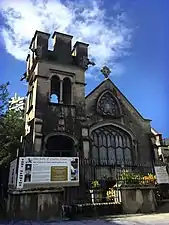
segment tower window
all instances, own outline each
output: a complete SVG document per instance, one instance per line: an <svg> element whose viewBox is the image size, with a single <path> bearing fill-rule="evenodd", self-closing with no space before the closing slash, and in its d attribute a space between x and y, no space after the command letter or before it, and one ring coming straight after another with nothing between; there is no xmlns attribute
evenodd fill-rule
<svg viewBox="0 0 169 225"><path fill-rule="evenodd" d="M52 94L50 97L50 102L55 103L57 103L58 105L59 101L59 97L55 94Z"/></svg>
<svg viewBox="0 0 169 225"><path fill-rule="evenodd" d="M30 108L32 106L33 102L33 90L31 90L31 92L29 94L29 107L27 108Z"/></svg>
<svg viewBox="0 0 169 225"><path fill-rule="evenodd" d="M60 81L59 77L55 76L53 76L51 80L51 86L50 101L52 103L59 103L60 101Z"/></svg>
<svg viewBox="0 0 169 225"><path fill-rule="evenodd" d="M64 78L63 83L63 104L71 105L69 104L71 104L71 80L68 78Z"/></svg>

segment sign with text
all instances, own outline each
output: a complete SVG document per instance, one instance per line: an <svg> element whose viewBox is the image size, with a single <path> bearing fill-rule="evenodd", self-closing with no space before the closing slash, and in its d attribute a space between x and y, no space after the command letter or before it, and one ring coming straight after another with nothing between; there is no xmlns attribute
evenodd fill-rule
<svg viewBox="0 0 169 225"><path fill-rule="evenodd" d="M19 160L18 175L17 184L17 188L23 188L24 184L28 185L31 184L42 184L57 183L61 185L63 182L63 185L70 186L75 186L75 184L79 185L79 158L77 157L20 157ZM24 166L23 164L24 161Z"/></svg>
<svg viewBox="0 0 169 225"><path fill-rule="evenodd" d="M155 171L158 185L159 184L169 184L169 175L167 171L166 166L155 166Z"/></svg>
<svg viewBox="0 0 169 225"><path fill-rule="evenodd" d="M68 181L68 167L64 166L52 166L51 169L51 181Z"/></svg>

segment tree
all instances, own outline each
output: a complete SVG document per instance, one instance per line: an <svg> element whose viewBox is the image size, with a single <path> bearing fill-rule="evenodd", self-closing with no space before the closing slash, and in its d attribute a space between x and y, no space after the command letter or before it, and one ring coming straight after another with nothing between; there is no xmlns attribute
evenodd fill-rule
<svg viewBox="0 0 169 225"><path fill-rule="evenodd" d="M3 115L8 104L9 98L9 94L8 90L9 82L5 83L7 84L1 84L0 87L0 116L1 116Z"/></svg>
<svg viewBox="0 0 169 225"><path fill-rule="evenodd" d="M9 99L8 86L10 84L6 83L8 84L0 85L0 105L1 103L0 110L0 166L5 165L9 165L10 161L16 158L17 150L20 146L20 138L24 131L24 121L22 117L22 112L18 111L11 111L13 110L8 111L7 108Z"/></svg>

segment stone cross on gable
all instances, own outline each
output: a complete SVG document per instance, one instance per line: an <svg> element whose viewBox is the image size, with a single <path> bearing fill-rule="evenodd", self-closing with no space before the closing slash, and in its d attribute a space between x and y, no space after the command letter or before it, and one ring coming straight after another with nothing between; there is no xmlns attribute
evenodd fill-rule
<svg viewBox="0 0 169 225"><path fill-rule="evenodd" d="M109 75L110 75L111 71L107 66L105 66L99 71L101 71L105 78L106 79L108 79Z"/></svg>

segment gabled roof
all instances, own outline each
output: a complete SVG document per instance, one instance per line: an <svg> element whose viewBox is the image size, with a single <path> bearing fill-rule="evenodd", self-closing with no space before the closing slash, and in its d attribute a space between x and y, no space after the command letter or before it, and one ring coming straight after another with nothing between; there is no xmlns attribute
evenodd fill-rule
<svg viewBox="0 0 169 225"><path fill-rule="evenodd" d="M95 88L87 95L86 95L85 99L86 97L86 99L90 96L101 87L104 83L109 82L110 82L113 87L119 92L122 97L123 95L123 97L126 101L131 107L132 108L133 108L138 115L144 120L151 121L150 119L145 119L137 110L128 100L125 96L117 87L109 78L103 81Z"/></svg>

